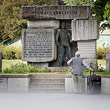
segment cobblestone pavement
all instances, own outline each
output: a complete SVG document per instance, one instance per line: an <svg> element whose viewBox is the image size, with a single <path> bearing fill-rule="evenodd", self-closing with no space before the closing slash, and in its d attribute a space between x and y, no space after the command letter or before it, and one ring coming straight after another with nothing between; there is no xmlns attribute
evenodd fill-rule
<svg viewBox="0 0 110 110"><path fill-rule="evenodd" d="M0 93L0 110L110 110L110 95L89 95L73 94L55 93L46 93L48 94L42 93Z"/></svg>

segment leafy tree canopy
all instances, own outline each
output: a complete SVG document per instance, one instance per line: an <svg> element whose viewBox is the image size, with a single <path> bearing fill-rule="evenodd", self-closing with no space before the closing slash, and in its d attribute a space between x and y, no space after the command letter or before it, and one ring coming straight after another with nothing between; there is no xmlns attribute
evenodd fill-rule
<svg viewBox="0 0 110 110"><path fill-rule="evenodd" d="M40 5L57 5L57 2L59 1L55 0L34 0L35 4Z"/></svg>
<svg viewBox="0 0 110 110"><path fill-rule="evenodd" d="M22 19L21 16L21 12L20 14L21 8L22 6L26 6L39 5L53 5L57 4L57 0L3 0L2 6L1 4L0 7L0 33L2 33L2 37L4 40L8 38L11 38L13 40L18 40L21 36L21 31L24 27L25 29L27 25L26 20Z"/></svg>
<svg viewBox="0 0 110 110"><path fill-rule="evenodd" d="M64 0L65 3L69 5L93 5L91 3L95 2L93 1L95 0Z"/></svg>
<svg viewBox="0 0 110 110"><path fill-rule="evenodd" d="M106 23L110 24L110 1L108 2L107 3L105 7L104 17L107 22Z"/></svg>
<svg viewBox="0 0 110 110"><path fill-rule="evenodd" d="M109 0L64 0L66 4L67 3L69 5L90 5L91 9L91 17L97 19L100 23L104 21L104 17L103 17L105 9L105 6L108 1ZM100 27L100 28L102 31L107 27L109 27L109 24L104 22Z"/></svg>

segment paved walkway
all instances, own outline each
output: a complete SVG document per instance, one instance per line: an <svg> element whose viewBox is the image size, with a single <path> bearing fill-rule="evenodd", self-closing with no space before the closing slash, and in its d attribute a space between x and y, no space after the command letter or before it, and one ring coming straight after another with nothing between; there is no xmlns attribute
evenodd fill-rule
<svg viewBox="0 0 110 110"><path fill-rule="evenodd" d="M110 95L88 95L70 94L65 94L57 93L59 94L51 93L53 94L33 93L0 93L0 110L110 110Z"/></svg>

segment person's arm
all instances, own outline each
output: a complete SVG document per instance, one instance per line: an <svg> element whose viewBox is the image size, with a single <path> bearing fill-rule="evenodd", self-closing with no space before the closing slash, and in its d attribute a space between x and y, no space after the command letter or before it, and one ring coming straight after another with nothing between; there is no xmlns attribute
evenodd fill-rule
<svg viewBox="0 0 110 110"><path fill-rule="evenodd" d="M68 64L70 69L72 70L72 67L71 62L72 64L72 58L66 63Z"/></svg>
<svg viewBox="0 0 110 110"><path fill-rule="evenodd" d="M70 66L71 65L72 59L72 58L66 63Z"/></svg>
<svg viewBox="0 0 110 110"><path fill-rule="evenodd" d="M58 38L59 40L60 33L59 35L59 30L57 30L56 39L56 44L59 45Z"/></svg>
<svg viewBox="0 0 110 110"><path fill-rule="evenodd" d="M84 66L88 69L92 71L95 71L90 67L83 61L84 62L82 62Z"/></svg>

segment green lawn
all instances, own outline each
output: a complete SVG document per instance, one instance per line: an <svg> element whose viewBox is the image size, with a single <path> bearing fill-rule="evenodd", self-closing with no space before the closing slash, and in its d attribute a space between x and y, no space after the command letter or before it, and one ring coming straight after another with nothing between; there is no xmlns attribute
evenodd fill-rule
<svg viewBox="0 0 110 110"><path fill-rule="evenodd" d="M2 60L2 70L3 70L7 67L9 67L13 64L20 63L18 62L22 63L20 62L27 63L21 60ZM102 65L100 66L103 67L105 70L106 66L106 60L102 59L103 60L98 60L98 65ZM96 74L101 74L110 75L110 73L104 72L96 72ZM90 74L90 72L85 72L87 73L83 73L86 74ZM14 74L14 73L13 72L13 74Z"/></svg>
<svg viewBox="0 0 110 110"><path fill-rule="evenodd" d="M6 67L10 67L10 65L15 64L21 62L27 63L21 60L2 60L2 70L6 68ZM102 59L98 60L98 65L102 64L100 65L105 68L106 67L106 63L105 59Z"/></svg>
<svg viewBox="0 0 110 110"><path fill-rule="evenodd" d="M10 67L13 63L14 64L21 62L24 62L21 60L2 60L2 70L6 69L6 67ZM26 63L25 61L24 63Z"/></svg>

